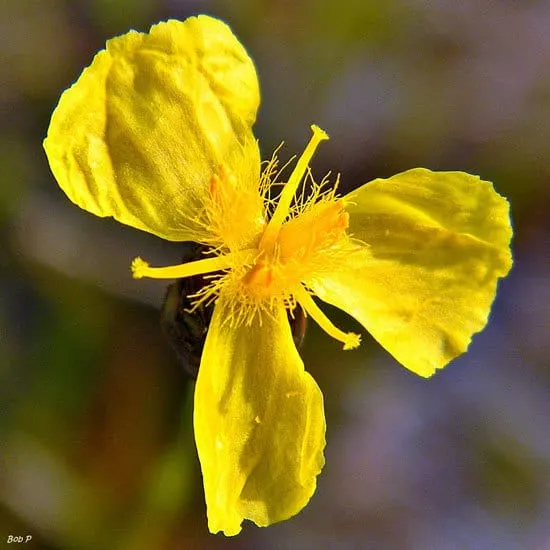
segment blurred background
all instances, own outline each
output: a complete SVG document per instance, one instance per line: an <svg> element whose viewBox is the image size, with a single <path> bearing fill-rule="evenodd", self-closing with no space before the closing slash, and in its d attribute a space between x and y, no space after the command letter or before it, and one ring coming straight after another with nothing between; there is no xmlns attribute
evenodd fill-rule
<svg viewBox="0 0 550 550"><path fill-rule="evenodd" d="M550 550L550 165L550 2L546 0L343 0L336 2L273 0L209 1L153 0L0 0L0 546L7 545L9 536L33 536L26 548L57 550L127 550L204 549ZM204 12L228 21L256 62L263 95L256 131L266 159L284 138L283 158L301 152L314 122L332 136L315 157L314 173L341 172L344 190L415 166L472 172L494 182L497 190L512 201L515 265L510 277L501 283L488 328L475 337L469 351L427 382L407 372L367 335L360 349L342 354L337 343L311 326L301 355L325 394L328 428L325 468L309 506L295 518L264 530L246 524L241 535L232 539L207 534L201 477L192 435L192 386L159 331L158 312L166 288L162 282L130 279L129 263L138 254L159 265L179 261L181 246L85 213L70 203L51 176L41 144L60 93L73 82L108 38L133 28L144 32L155 22L171 17L180 19ZM345 315L329 312L342 327L354 325Z"/></svg>

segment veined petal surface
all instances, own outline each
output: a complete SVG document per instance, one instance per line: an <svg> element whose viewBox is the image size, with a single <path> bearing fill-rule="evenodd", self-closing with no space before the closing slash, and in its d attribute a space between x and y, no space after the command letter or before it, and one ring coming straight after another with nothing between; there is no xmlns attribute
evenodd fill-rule
<svg viewBox="0 0 550 550"><path fill-rule="evenodd" d="M249 194L260 210L251 217L258 218L262 214L257 190L260 167L258 146L251 130L259 103L259 87L253 62L226 24L209 16L198 16L182 22L173 20L155 25L147 34L133 31L108 41L105 49L98 53L73 86L64 92L53 115L44 145L52 171L61 187L74 203L98 216L111 216L124 223L150 232L169 240L201 240L205 229L197 220L206 199L211 177L223 166L227 172L237 174L243 195Z"/></svg>
<svg viewBox="0 0 550 550"><path fill-rule="evenodd" d="M495 192L491 183L461 172L434 172L424 169L413 169L388 179L376 179L344 197L349 215L349 234L365 243L339 269L311 283L312 290L323 300L344 310L354 317L402 364L419 375L427 377L466 350L473 334L485 327L495 294L498 279L506 275L512 264L510 246L512 232L507 201Z"/></svg>
<svg viewBox="0 0 550 550"><path fill-rule="evenodd" d="M229 310L222 295L216 304L202 358L195 391L194 418L195 438L202 469L210 531L234 535L240 532L243 519L251 520L262 527L292 516L304 507L315 490L317 476L324 465L325 425L322 394L312 377L306 372L293 341L285 308L274 308L271 315L256 316L251 324L233 328L228 324Z"/></svg>

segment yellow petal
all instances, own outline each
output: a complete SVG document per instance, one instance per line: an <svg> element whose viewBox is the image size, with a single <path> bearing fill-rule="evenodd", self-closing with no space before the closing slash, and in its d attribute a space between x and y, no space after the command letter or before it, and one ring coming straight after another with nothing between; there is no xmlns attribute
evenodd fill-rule
<svg viewBox="0 0 550 550"><path fill-rule="evenodd" d="M199 16L181 22L173 20L153 26L148 34L133 31L108 41L105 50L99 52L74 85L64 92L53 115L44 145L52 171L61 187L74 203L99 216L112 216L122 222L171 240L200 240L206 230L196 220L204 203L212 175L218 172L221 164L227 172L237 174L244 193L258 194L257 189L260 167L258 147L251 130L259 103L259 89L254 65L242 46L224 23L211 17Z"/></svg>
<svg viewBox="0 0 550 550"><path fill-rule="evenodd" d="M243 519L251 520L262 527L295 515L307 504L315 489L317 476L324 465L325 425L322 394L312 377L306 372L294 345L286 313L283 308L273 310L273 316L263 315L261 324L257 316L249 326L231 328L227 322L230 313L222 296L217 302L205 345L195 392L194 418L195 438L202 469L210 531L234 535L240 532Z"/></svg>
<svg viewBox="0 0 550 550"><path fill-rule="evenodd" d="M427 377L466 350L473 334L485 327L495 294L498 278L505 276L511 267L510 243L512 235L507 201L495 192L491 183L461 172L434 172L424 169L414 169L387 179L375 179L344 198L350 217L349 232L367 245L351 255L339 270L311 284L320 298L344 310L354 317L402 364L419 375Z"/></svg>

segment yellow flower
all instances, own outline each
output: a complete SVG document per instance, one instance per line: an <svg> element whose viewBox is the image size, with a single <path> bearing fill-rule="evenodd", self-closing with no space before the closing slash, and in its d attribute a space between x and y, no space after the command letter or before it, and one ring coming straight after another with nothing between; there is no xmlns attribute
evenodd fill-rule
<svg viewBox="0 0 550 550"><path fill-rule="evenodd" d="M183 22L171 21L153 26L148 34L133 31L109 41L72 87L64 92L53 115L44 147L57 182L75 204L99 216L107 216L172 241L192 240L212 247L205 259L177 266L153 268L138 257L131 266L135 277L182 278L204 273L223 272L195 297L196 304L216 302L195 389L194 429L203 475L210 531L235 535L245 518L263 527L296 514L309 501L324 463L325 427L322 394L295 350L287 315L297 303L329 335L349 349L359 346L359 336L336 328L313 299L314 295L354 316L401 364L425 378L466 350L473 334L485 327L499 277L504 277L511 267L509 205L488 182L461 172L434 172L424 169L410 170L388 179L377 179L340 198L327 182L315 183L308 165L319 143L328 136L314 125L313 135L275 201L270 192L279 176L275 156L262 167L257 142L252 132L259 103L259 88L253 63L227 25L203 15ZM312 183L311 195L298 190L304 176Z"/></svg>

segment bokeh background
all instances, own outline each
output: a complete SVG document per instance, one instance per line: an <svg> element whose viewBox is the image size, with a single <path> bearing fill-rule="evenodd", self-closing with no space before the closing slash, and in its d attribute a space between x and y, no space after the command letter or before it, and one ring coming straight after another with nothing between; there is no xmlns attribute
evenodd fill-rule
<svg viewBox="0 0 550 550"><path fill-rule="evenodd" d="M207 1L157 0L0 0L0 546L7 546L8 536L33 536L26 548L57 550L131 550L204 549L550 550L550 166L550 2L546 0L342 0L337 2L276 0ZM83 212L68 201L51 177L41 143L60 92L72 83L108 38L134 28L145 32L153 23L171 17L180 18L204 12L227 20L256 61L262 89L262 104L256 129L266 158L284 138L283 156L301 152L312 122L326 129L332 140L323 144L314 162L315 173L340 172L345 189L416 166L469 171L493 182L512 202L515 266L509 278L501 283L488 328L474 338L470 351L427 382L409 373L367 336L358 351L346 352L312 325L301 353L325 394L328 426L327 464L309 506L294 519L263 530L247 524L239 537L229 539L207 534L200 473L192 436L192 386L164 341L157 319L165 288L162 282L131 280L128 264L138 254L157 264L179 261L182 247ZM329 312L341 326L353 327L353 321L335 311Z"/></svg>

